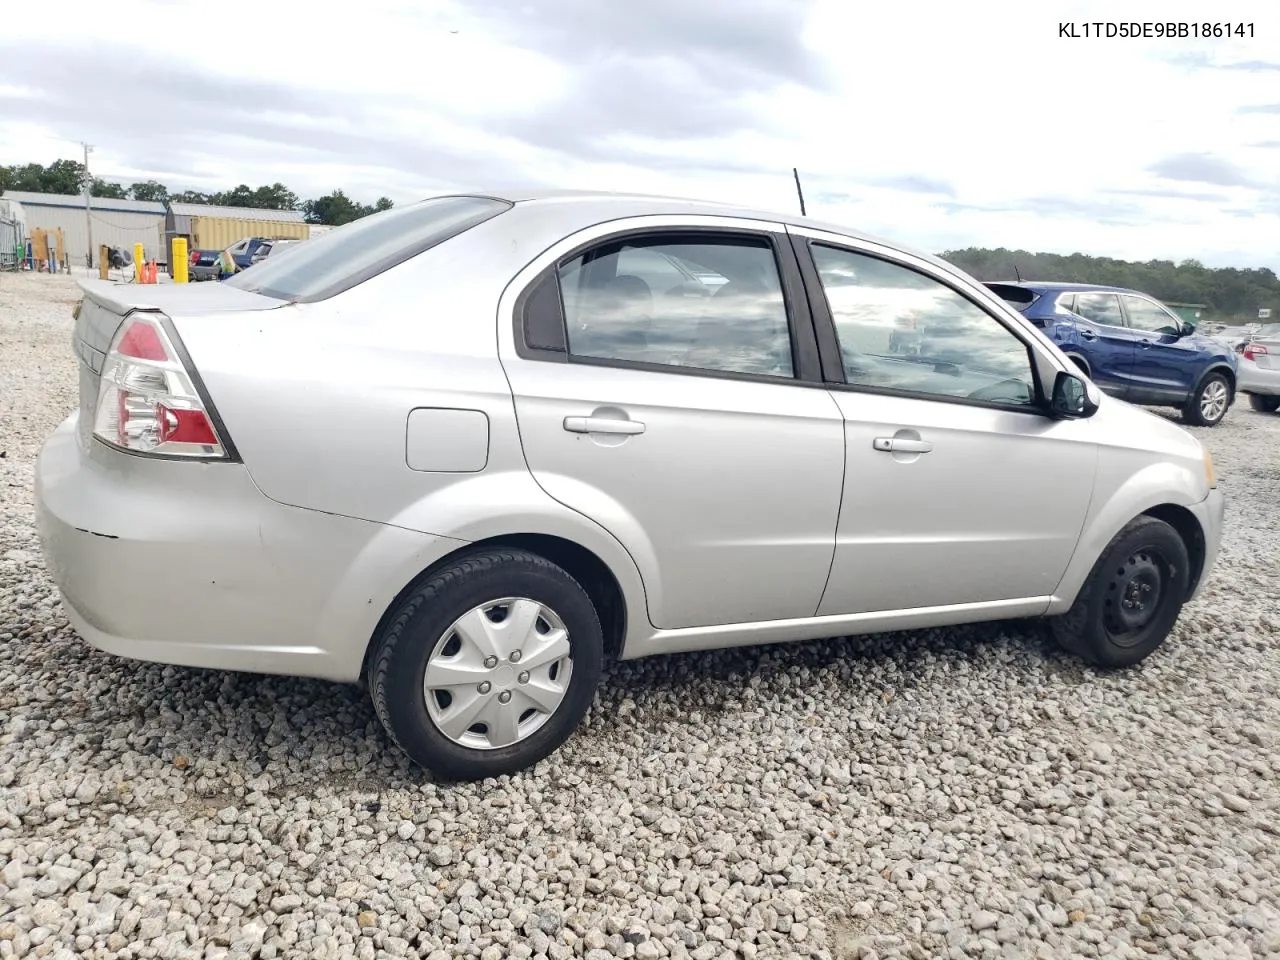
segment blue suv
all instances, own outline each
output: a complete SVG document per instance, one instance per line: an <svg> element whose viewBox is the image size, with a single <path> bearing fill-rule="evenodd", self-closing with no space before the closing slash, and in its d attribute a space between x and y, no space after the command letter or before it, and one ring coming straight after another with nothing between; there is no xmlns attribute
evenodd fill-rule
<svg viewBox="0 0 1280 960"><path fill-rule="evenodd" d="M1194 325L1180 318L1156 300L1140 292L1122 288L1081 284L1020 281L985 283L989 289L1027 317L1056 344L1106 393L1136 404L1180 408L1184 421L1193 426L1214 426L1222 420L1235 398L1238 360L1229 345L1195 333Z"/></svg>

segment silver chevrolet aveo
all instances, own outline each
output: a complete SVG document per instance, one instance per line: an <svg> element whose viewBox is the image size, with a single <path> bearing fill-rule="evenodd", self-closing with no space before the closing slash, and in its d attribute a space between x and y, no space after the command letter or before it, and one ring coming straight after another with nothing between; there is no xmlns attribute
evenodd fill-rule
<svg viewBox="0 0 1280 960"><path fill-rule="evenodd" d="M388 733L413 760L450 779L513 773L548 755L569 737L591 703L606 654L621 658L1009 618L1046 617L1065 648L1105 668L1135 664L1161 645L1218 554L1223 505L1207 451L1181 427L1101 394L1052 343L972 278L941 261L815 221L686 200L572 193L440 196L347 224L220 284L141 287L86 280L72 339L80 361L80 407L48 440L39 459L36 496L45 555L72 624L89 643L112 654L182 665L366 682Z"/></svg>

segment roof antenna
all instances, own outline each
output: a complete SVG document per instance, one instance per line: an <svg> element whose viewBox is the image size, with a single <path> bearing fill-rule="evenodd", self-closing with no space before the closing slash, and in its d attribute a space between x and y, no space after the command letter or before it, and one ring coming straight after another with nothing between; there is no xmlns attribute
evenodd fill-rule
<svg viewBox="0 0 1280 960"><path fill-rule="evenodd" d="M793 167L793 175L795 182L799 203L801 215L805 217L806 213L805 203L797 168Z"/></svg>
<svg viewBox="0 0 1280 960"><path fill-rule="evenodd" d="M1021 283L1022 279L1016 263L1012 266L1014 266L1015 275L1017 279L1017 282Z"/></svg>

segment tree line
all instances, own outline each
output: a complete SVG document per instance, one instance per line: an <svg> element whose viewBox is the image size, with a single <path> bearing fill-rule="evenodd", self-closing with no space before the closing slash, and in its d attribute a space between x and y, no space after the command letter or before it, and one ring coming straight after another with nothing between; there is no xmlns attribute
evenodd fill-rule
<svg viewBox="0 0 1280 960"><path fill-rule="evenodd" d="M1077 253L1066 255L1027 252L1023 250L968 248L942 253L942 258L982 281L1015 280L1019 275L1026 280L1077 282L1136 289L1165 302L1202 304L1209 309L1203 319L1246 321L1256 320L1259 308L1270 308L1273 316L1280 316L1280 278L1269 268L1209 268L1193 258L1178 263L1168 260L1134 262Z"/></svg>
<svg viewBox="0 0 1280 960"><path fill-rule="evenodd" d="M298 195L279 182L254 188L242 183L231 190L207 193L188 190L171 194L167 186L153 179L127 185L92 177L88 179L90 192L93 197L159 202L181 202L261 209L299 210L308 223L337 226L392 207L392 200L382 196L372 205L361 203L349 197L340 189L318 198L301 200ZM0 195L9 190L54 194L77 195L83 193L87 170L82 162L60 158L49 165L33 163L0 167Z"/></svg>

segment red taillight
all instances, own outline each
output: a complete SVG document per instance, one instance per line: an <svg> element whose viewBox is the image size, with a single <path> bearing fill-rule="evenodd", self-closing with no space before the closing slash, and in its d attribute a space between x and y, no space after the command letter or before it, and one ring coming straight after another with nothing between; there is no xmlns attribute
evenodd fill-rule
<svg viewBox="0 0 1280 960"><path fill-rule="evenodd" d="M1261 344L1253 343L1245 344L1243 355L1246 359L1255 360L1260 356L1269 355L1269 351L1267 347Z"/></svg>
<svg viewBox="0 0 1280 960"><path fill-rule="evenodd" d="M226 449L184 363L174 347L160 317L154 314L132 314L124 321L104 361L93 433L101 440L134 453L205 459L226 459Z"/></svg>
<svg viewBox="0 0 1280 960"><path fill-rule="evenodd" d="M144 323L132 323L127 329L116 347L116 351L124 356L142 360L165 361L168 357L156 328Z"/></svg>
<svg viewBox="0 0 1280 960"><path fill-rule="evenodd" d="M190 261L192 265L196 265L200 261L200 251L196 250L191 253Z"/></svg>

